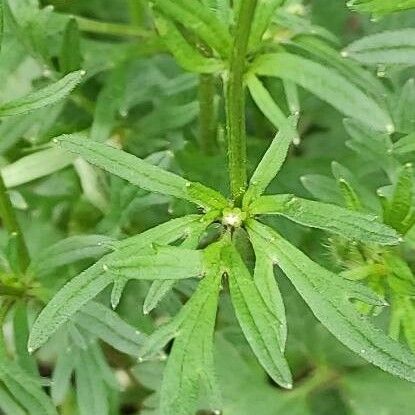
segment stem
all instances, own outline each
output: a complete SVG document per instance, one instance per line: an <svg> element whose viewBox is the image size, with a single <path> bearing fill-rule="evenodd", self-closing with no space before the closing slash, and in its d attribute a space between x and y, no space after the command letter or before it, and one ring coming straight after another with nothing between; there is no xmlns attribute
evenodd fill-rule
<svg viewBox="0 0 415 415"><path fill-rule="evenodd" d="M4 226L9 233L11 238L15 238L16 243L18 267L23 274L29 265L30 261L29 253L19 224L16 217L13 207L1 174L0 172L0 214Z"/></svg>
<svg viewBox="0 0 415 415"><path fill-rule="evenodd" d="M199 78L199 96L200 118L200 144L204 153L210 155L214 154L217 147L217 133L215 99L216 88L214 75L208 74L201 74Z"/></svg>
<svg viewBox="0 0 415 415"><path fill-rule="evenodd" d="M231 55L229 76L226 94L226 101L228 148L229 170L232 197L239 203L246 189L247 183L247 176L246 165L247 161L246 144L245 105L244 86L243 82L246 68L246 58L251 27L254 17L255 11L257 4L257 0L242 0L239 11L234 37L234 43Z"/></svg>

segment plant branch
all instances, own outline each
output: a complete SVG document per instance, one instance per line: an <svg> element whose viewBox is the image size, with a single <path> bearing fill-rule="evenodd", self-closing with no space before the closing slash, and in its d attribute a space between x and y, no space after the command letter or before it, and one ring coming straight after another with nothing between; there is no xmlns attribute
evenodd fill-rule
<svg viewBox="0 0 415 415"><path fill-rule="evenodd" d="M0 213L3 223L11 238L15 238L18 265L22 273L25 272L30 262L29 253L19 224L6 187L0 172Z"/></svg>
<svg viewBox="0 0 415 415"><path fill-rule="evenodd" d="M229 170L232 196L238 204L240 201L247 185L246 159L247 161L246 146L245 105L244 86L244 76L246 68L246 58L251 27L254 17L255 11L257 4L257 0L242 0L241 2L234 35L234 42L230 60L229 78L227 82L226 103L228 146Z"/></svg>
<svg viewBox="0 0 415 415"><path fill-rule="evenodd" d="M200 122L199 127L200 131L199 134L201 147L204 153L209 155L214 154L217 147L217 143L216 139L217 133L215 101L215 79L214 75L208 74L201 74L199 78L199 92Z"/></svg>

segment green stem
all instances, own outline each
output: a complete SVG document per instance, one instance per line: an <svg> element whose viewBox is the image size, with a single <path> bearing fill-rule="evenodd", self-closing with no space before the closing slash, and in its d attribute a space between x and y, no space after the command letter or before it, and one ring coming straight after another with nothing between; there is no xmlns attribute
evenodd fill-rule
<svg viewBox="0 0 415 415"><path fill-rule="evenodd" d="M238 17L234 35L234 42L230 60L230 65L229 78L227 83L226 100L228 146L229 170L232 197L239 203L246 189L247 183L247 177L246 164L247 160L246 141L245 109L244 82L244 76L246 68L246 58L251 27L254 17L255 11L257 4L257 0L242 0L240 5Z"/></svg>
<svg viewBox="0 0 415 415"><path fill-rule="evenodd" d="M202 150L205 154L211 155L214 154L217 147L217 124L215 102L216 83L214 75L208 74L201 74L199 78L199 92L200 122L199 126L200 130L200 143Z"/></svg>
<svg viewBox="0 0 415 415"><path fill-rule="evenodd" d="M15 212L2 177L0 172L0 214L4 226L9 233L11 238L15 238L17 253L18 267L23 274L29 265L30 261L29 253L19 224L16 217Z"/></svg>
<svg viewBox="0 0 415 415"><path fill-rule="evenodd" d="M74 16L78 24L81 31L109 35L127 37L132 37L147 38L151 36L151 32L145 30L135 26L130 25L98 21L78 16Z"/></svg>

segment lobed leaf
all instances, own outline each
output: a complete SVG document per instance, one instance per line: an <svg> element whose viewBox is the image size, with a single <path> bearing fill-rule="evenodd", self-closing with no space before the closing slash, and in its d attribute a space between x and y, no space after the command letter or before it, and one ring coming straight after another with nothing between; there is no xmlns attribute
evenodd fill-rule
<svg viewBox="0 0 415 415"><path fill-rule="evenodd" d="M415 65L415 29L408 28L404 29L386 31L367 36L357 40L352 43L344 50L343 55L351 58L363 64L372 65L394 65L398 64L405 65Z"/></svg>
<svg viewBox="0 0 415 415"><path fill-rule="evenodd" d="M131 154L122 151L101 143L91 141L79 135L65 135L55 139L58 144L63 148L79 155L92 164L120 177L146 190L169 195L195 203L209 209L220 209L226 206L228 203L225 198L215 191L198 183L192 183L177 175L150 164L143 160Z"/></svg>
<svg viewBox="0 0 415 415"><path fill-rule="evenodd" d="M288 53L282 52L276 53L265 54L257 58L254 62L251 69L254 73L264 76L273 76L292 81L308 90L323 100L327 102L341 112L362 122L380 131L393 132L394 128L390 115L376 102L355 85L351 83L343 76L335 70L299 56ZM368 113L371 117L366 117Z"/></svg>
<svg viewBox="0 0 415 415"><path fill-rule="evenodd" d="M340 341L363 358L386 371L415 383L415 356L400 344L393 340L371 324L365 317L359 314L354 305L349 302L352 297L366 302L382 304L382 300L365 287L355 282L344 280L315 263L270 228L252 220L248 222L249 233L252 239L257 241L272 259L283 271L290 280L316 316L331 332Z"/></svg>
<svg viewBox="0 0 415 415"><path fill-rule="evenodd" d="M28 112L51 105L63 99L70 94L81 81L85 74L85 71L81 70L70 73L58 81L39 90L32 92L25 96L9 102L0 105L0 117L11 116L28 113Z"/></svg>
<svg viewBox="0 0 415 415"><path fill-rule="evenodd" d="M187 415L194 412L197 403L201 381L206 382L216 391L216 387L212 383L215 379L213 364L213 336L220 288L221 274L218 259L215 263L211 262L207 276L200 283L196 291L180 312L179 315L182 320L165 369L161 389L161 395L160 412L166 415ZM220 245L210 247L209 251L220 249Z"/></svg>
<svg viewBox="0 0 415 415"><path fill-rule="evenodd" d="M293 195L278 195L274 196L263 196L251 204L250 208L251 214L275 214L284 216L293 221L303 225L321 229L338 234L344 237L370 243L377 243L383 245L393 245L399 243L399 236L395 230L381 223L376 216L362 213L346 209L333 205L300 198Z"/></svg>
<svg viewBox="0 0 415 415"><path fill-rule="evenodd" d="M287 363L283 354L285 339L280 336L284 328L284 323L277 318L274 307L270 310L269 303L264 300L243 261L236 249L233 245L229 244L223 248L222 255L222 260L225 266L228 275L231 298L237 318L244 334L253 351L261 364L274 381L283 387L288 388L292 388L292 377Z"/></svg>
<svg viewBox="0 0 415 415"><path fill-rule="evenodd" d="M116 251L106 256L66 284L52 299L42 311L33 325L29 340L28 350L34 351L45 343L56 331L62 325L67 321L88 302L109 285L120 278L108 272L107 261L126 259L133 254L144 249L152 249L152 243L168 244L174 242L186 233L186 227L195 221L200 220L201 216L195 215L190 215L178 219L174 219L140 234L115 244Z"/></svg>

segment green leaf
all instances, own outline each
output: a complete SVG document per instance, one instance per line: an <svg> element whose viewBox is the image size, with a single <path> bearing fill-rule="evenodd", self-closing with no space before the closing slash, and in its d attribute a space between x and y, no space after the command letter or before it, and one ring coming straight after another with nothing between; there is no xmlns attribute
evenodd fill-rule
<svg viewBox="0 0 415 415"><path fill-rule="evenodd" d="M112 249L115 242L113 238L102 235L76 235L63 239L41 251L32 261L30 268L34 274L44 274L50 271L54 272L56 268L75 263L81 260L92 258L98 258L107 253Z"/></svg>
<svg viewBox="0 0 415 415"><path fill-rule="evenodd" d="M81 39L78 24L75 18L70 18L66 25L65 30L63 36L62 45L59 60L60 71L65 75L71 72L76 71L80 69L82 64Z"/></svg>
<svg viewBox="0 0 415 415"><path fill-rule="evenodd" d="M395 12L406 10L413 8L415 8L415 0L404 0L400 1L382 0L351 0L346 4L350 7L360 12L365 12L372 13L376 16L380 15L389 14Z"/></svg>
<svg viewBox="0 0 415 415"><path fill-rule="evenodd" d="M1 169L1 172L5 183L8 188L15 187L27 183L52 174L65 168L72 164L76 157L57 148L50 148L45 150L42 150L19 159L13 163L6 166Z"/></svg>
<svg viewBox="0 0 415 415"><path fill-rule="evenodd" d="M79 135L65 135L55 139L58 144L63 148L77 154L81 155L85 160L146 190L169 195L179 198L184 199L202 206L208 209L220 209L227 206L228 202L224 197L212 189L206 187L198 183L192 183L177 175L150 164L135 156L101 143L91 141Z"/></svg>
<svg viewBox="0 0 415 415"><path fill-rule="evenodd" d="M284 305L282 296L275 278L274 271L274 265L270 258L263 252L262 247L256 244L255 241L251 241L255 252L255 258L254 281L262 297L270 312L274 315L276 320L280 322L279 327L280 346L284 351L287 337L287 325Z"/></svg>
<svg viewBox="0 0 415 415"><path fill-rule="evenodd" d="M399 155L403 155L410 154L415 152L415 133L413 133L403 137L396 142L394 143L393 148L394 152Z"/></svg>
<svg viewBox="0 0 415 415"><path fill-rule="evenodd" d="M200 52L188 42L174 23L164 18L159 17L155 20L158 32L169 50L173 55L178 63L187 71L199 73L213 73L218 72L224 69L224 65L220 60L203 56Z"/></svg>
<svg viewBox="0 0 415 415"><path fill-rule="evenodd" d="M4 13L3 0L0 0L0 53L2 49L2 48L4 32Z"/></svg>
<svg viewBox="0 0 415 415"><path fill-rule="evenodd" d="M231 43L231 38L226 26L217 18L213 12L199 2L190 2L186 0L155 0L155 6L160 12L181 24L187 29L193 32L210 47L215 50L223 57L229 56Z"/></svg>
<svg viewBox="0 0 415 415"><path fill-rule="evenodd" d="M237 318L244 334L253 351L261 364L274 381L283 387L288 388L292 388L292 377L287 363L283 354L283 344L285 339L281 338L281 334L284 329L284 324L275 313L275 309L269 309L269 303L265 301L239 254L234 246L229 244L223 248L222 257L229 279L229 284L232 302L234 307Z"/></svg>
<svg viewBox="0 0 415 415"><path fill-rule="evenodd" d="M34 324L29 339L29 350L34 351L45 343L56 331L62 325L106 287L119 278L109 272L107 262L128 258L132 255L145 249L152 249L152 243L168 244L177 240L186 233L186 226L195 221L200 220L201 216L195 215L190 215L179 219L174 219L159 226L115 244L116 251L104 257L65 285L53 298L41 312Z"/></svg>
<svg viewBox="0 0 415 415"><path fill-rule="evenodd" d="M29 327L27 307L24 303L16 303L13 318L13 328L14 340L16 355L16 360L20 367L26 370L28 374L35 376L39 375L35 359L29 355L27 348L27 344L29 336Z"/></svg>
<svg viewBox="0 0 415 415"><path fill-rule="evenodd" d="M409 163L401 168L396 182L394 186L393 193L391 199L386 202L386 208L384 212L384 221L398 230L405 233L407 230L403 223L410 213L412 208L412 203L414 195L414 171L412 163Z"/></svg>
<svg viewBox="0 0 415 415"><path fill-rule="evenodd" d="M314 262L270 228L252 220L248 223L250 236L261 244L264 250L283 271L290 280L316 316L337 339L363 358L384 370L402 378L415 382L415 356L400 344L390 338L374 326L363 316L358 313L354 305L350 303L350 299L355 298L365 302L382 305L382 301L366 287L354 282L345 280L326 270Z"/></svg>
<svg viewBox="0 0 415 415"><path fill-rule="evenodd" d="M51 105L63 99L69 95L81 81L85 74L85 71L82 70L70 73L58 81L41 89L31 93L21 98L0 105L0 117L11 116L28 113L28 112Z"/></svg>
<svg viewBox="0 0 415 415"><path fill-rule="evenodd" d="M363 64L370 65L393 65L397 64L404 65L415 65L415 29L408 28L404 29L387 31L367 36L357 40L349 45L343 52L343 56L347 56Z"/></svg>
<svg viewBox="0 0 415 415"><path fill-rule="evenodd" d="M246 81L251 95L257 106L266 117L278 130L285 128L288 132L291 125L292 130L290 132L294 139L298 140L298 134L296 130L292 119L288 119L261 82L255 75L249 74Z"/></svg>
<svg viewBox="0 0 415 415"><path fill-rule="evenodd" d="M249 43L249 49L253 49L259 45L266 31L269 27L271 23L277 9L283 2L283 0L271 0L267 1L259 1L256 7L255 15L254 20L252 24Z"/></svg>
<svg viewBox="0 0 415 415"><path fill-rule="evenodd" d="M0 384L4 384L7 389L14 398L26 411L32 415L57 415L57 412L48 396L43 390L40 382L35 378L29 375L14 362L8 360L3 349L2 349L0 359Z"/></svg>
<svg viewBox="0 0 415 415"><path fill-rule="evenodd" d="M354 239L365 242L376 243L383 245L393 245L399 243L399 235L391 228L379 222L378 218L375 216L345 209L337 206L300 198L293 195L277 195L275 196L263 196L251 204L250 208L251 214L275 214L284 216L291 220L306 226L312 227L335 233L350 239Z"/></svg>
<svg viewBox="0 0 415 415"><path fill-rule="evenodd" d="M51 392L51 396L53 401L55 405L59 405L63 403L66 396L70 388L71 384L71 377L75 366L74 351L70 349L65 349L60 351L54 368L52 379Z"/></svg>
<svg viewBox="0 0 415 415"><path fill-rule="evenodd" d="M183 321L176 336L164 373L161 391L161 401L160 412L166 415L186 415L194 413L199 395L200 384L201 380L209 385L214 379L214 370L211 366L213 359L212 343L220 288L221 273L218 259L215 264L210 261L209 272L199 285L196 291L180 312L183 317ZM221 249L217 246L209 249Z"/></svg>
<svg viewBox="0 0 415 415"><path fill-rule="evenodd" d="M195 277L199 277L203 274L202 257L202 251L180 248L182 247L165 247L162 246L154 248L151 252L136 254L128 258L116 260L107 260L106 265L110 273L122 278L143 280L172 279L182 279Z"/></svg>
<svg viewBox="0 0 415 415"><path fill-rule="evenodd" d="M377 103L335 70L299 56L287 53L274 53L262 55L255 60L251 69L254 73L264 76L274 76L291 81L303 87L331 105L341 112L362 122L380 131L393 132L394 128L393 123L388 113ZM368 118L366 114L372 115Z"/></svg>
<svg viewBox="0 0 415 415"><path fill-rule="evenodd" d="M278 133L258 165L250 180L248 189L244 197L243 203L246 208L249 204L263 193L274 178L277 175L286 159L290 146L294 138L292 126L288 122Z"/></svg>
<svg viewBox="0 0 415 415"><path fill-rule="evenodd" d="M76 361L76 366L75 370L76 376L76 385L77 399L80 415L102 414L105 415L109 413L108 400L104 382L101 377L97 376L97 370L96 366L86 351L80 351Z"/></svg>
<svg viewBox="0 0 415 415"><path fill-rule="evenodd" d="M6 388L3 387L1 383L0 384L0 408L5 414L22 415L26 415L27 413L14 399L14 397L8 392Z"/></svg>
<svg viewBox="0 0 415 415"><path fill-rule="evenodd" d="M107 307L99 303L93 301L85 305L75 317L75 322L89 332L93 334L117 350L136 357L145 337L133 327L120 318L116 313Z"/></svg>

